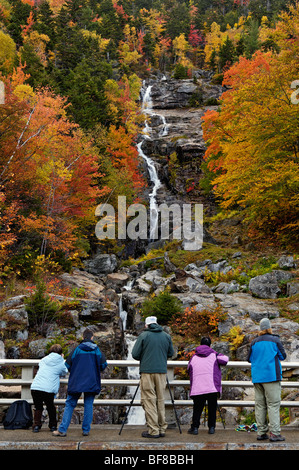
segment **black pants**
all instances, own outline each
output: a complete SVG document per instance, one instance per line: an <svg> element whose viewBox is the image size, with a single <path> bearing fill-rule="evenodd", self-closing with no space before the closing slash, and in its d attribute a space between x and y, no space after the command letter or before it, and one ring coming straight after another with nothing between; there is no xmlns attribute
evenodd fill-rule
<svg viewBox="0 0 299 470"><path fill-rule="evenodd" d="M200 418L206 402L208 403L208 426L209 428L217 426L216 425L217 400L218 394L216 393L212 393L200 395L196 395L191 397L194 403L193 406L193 414L192 427L198 428L200 424Z"/></svg>
<svg viewBox="0 0 299 470"><path fill-rule="evenodd" d="M54 405L54 400L55 394L37 390L31 390L33 401L35 407L34 420L34 426L41 426L41 420L44 403L45 404L48 412L49 418L49 427L51 428L57 426L56 407Z"/></svg>

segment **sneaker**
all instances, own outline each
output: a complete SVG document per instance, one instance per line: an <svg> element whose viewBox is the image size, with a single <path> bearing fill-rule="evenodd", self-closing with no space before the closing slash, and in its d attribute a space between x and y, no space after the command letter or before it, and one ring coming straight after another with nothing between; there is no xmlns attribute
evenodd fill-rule
<svg viewBox="0 0 299 470"><path fill-rule="evenodd" d="M286 439L282 436L280 435L282 434L277 435L270 433L270 441L275 442L279 441L283 441Z"/></svg>
<svg viewBox="0 0 299 470"><path fill-rule="evenodd" d="M198 428L194 427L191 427L188 431L189 434L197 435L198 433Z"/></svg>
<svg viewBox="0 0 299 470"><path fill-rule="evenodd" d="M215 427L210 427L208 433L210 434L214 434L215 432Z"/></svg>
<svg viewBox="0 0 299 470"><path fill-rule="evenodd" d="M66 435L66 433L61 432L58 430L57 430L53 432L52 435L61 437L65 437Z"/></svg>
<svg viewBox="0 0 299 470"><path fill-rule="evenodd" d="M261 434L263 435L258 435L257 438L257 440L264 440L269 439L269 436L266 434Z"/></svg>
<svg viewBox="0 0 299 470"><path fill-rule="evenodd" d="M32 432L36 433L40 431L41 427L38 425L37 425L32 428Z"/></svg>

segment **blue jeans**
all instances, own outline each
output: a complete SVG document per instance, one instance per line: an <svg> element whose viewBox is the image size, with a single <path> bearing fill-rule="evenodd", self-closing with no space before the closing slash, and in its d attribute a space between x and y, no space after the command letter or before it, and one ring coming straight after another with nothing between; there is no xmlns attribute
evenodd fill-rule
<svg viewBox="0 0 299 470"><path fill-rule="evenodd" d="M74 410L76 406L81 393L74 394L68 394L65 404L65 407L63 416L62 421L58 428L61 433L66 433L71 421L72 415ZM84 414L82 426L82 432L89 432L91 425L93 417L93 405L95 394L93 393L84 393Z"/></svg>

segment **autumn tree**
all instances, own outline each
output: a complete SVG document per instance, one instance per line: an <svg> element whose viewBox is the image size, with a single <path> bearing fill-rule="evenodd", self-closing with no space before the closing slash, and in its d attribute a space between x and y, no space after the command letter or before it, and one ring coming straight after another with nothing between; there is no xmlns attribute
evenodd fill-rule
<svg viewBox="0 0 299 470"><path fill-rule="evenodd" d="M95 221L93 211L97 198L102 193L96 183L101 175L99 171L99 156L96 149L78 126L68 120L66 112L67 105L65 98L55 95L49 90L34 91L24 82L26 78L22 70L18 70L10 77L4 79L6 86L6 100L0 111L2 116L1 123L2 149L0 164L0 182L2 193L1 199L4 213L8 215L17 209L13 232L15 249L19 252L28 244L40 254L56 253L60 252L72 258L85 254L80 244L80 239L85 236L84 229Z"/></svg>
<svg viewBox="0 0 299 470"><path fill-rule="evenodd" d="M299 177L298 168L299 136L298 131L299 109L291 99L293 91L291 85L299 76L299 65L296 59L298 52L298 41L289 38L299 36L299 6L290 8L290 13L282 15L276 29L276 33L279 38L280 54L256 51L252 59L242 58L224 74L224 83L229 89L222 95L222 103L220 111L209 111L205 114L203 124L204 134L208 147L205 157L210 170L221 172L213 179L214 191L219 200L221 208L227 211L240 208L253 236L269 237L287 243L295 243L296 235L298 231L298 185Z"/></svg>
<svg viewBox="0 0 299 470"><path fill-rule="evenodd" d="M127 131L135 137L138 131L138 126L143 120L140 111L140 107L138 102L141 85L141 81L135 73L129 76L125 75L117 82L114 80L107 80L105 84L105 94L108 104L107 106L111 122L117 126L122 125Z"/></svg>

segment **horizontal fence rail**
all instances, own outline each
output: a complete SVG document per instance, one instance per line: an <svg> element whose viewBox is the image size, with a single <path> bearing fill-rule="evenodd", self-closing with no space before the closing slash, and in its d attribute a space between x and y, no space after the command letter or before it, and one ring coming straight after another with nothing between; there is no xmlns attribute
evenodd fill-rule
<svg viewBox="0 0 299 470"><path fill-rule="evenodd" d="M30 389L34 376L34 371L40 361L39 359L0 359L0 374L3 367L15 366L21 368L21 378L11 379L0 379L0 386L21 386L21 399L26 399L29 403L33 404ZM189 379L183 380L174 378L174 368L187 369L188 361L167 361L169 385L172 389L177 386L189 387L190 383ZM137 386L140 381L135 379L101 378L102 386ZM127 406L131 404L131 399L120 399L100 398L100 396L94 400L94 405L105 406ZM218 400L219 406L228 407L250 407L255 406L255 402L250 400ZM107 360L108 366L111 370L115 367L121 367L125 368L132 367L139 367L139 362L134 360ZM244 388L253 387L251 380L222 380L222 387L237 387ZM251 364L246 361L229 361L225 368L251 369ZM299 362L281 362L283 370L292 370L299 375ZM288 389L294 389L299 388L299 382L290 380L283 379L281 383L282 387ZM187 400L179 399L174 401L175 405L180 406L192 406L194 402L190 399ZM299 407L299 401L287 401L281 400L281 407ZM0 405L8 405L15 401L17 398L0 398ZM64 405L65 399L55 398L55 405ZM174 406L170 398L165 400L165 406ZM133 406L141 406L140 400L136 399ZM68 378L61 378L60 383L67 384ZM83 399L79 399L77 405L83 405Z"/></svg>

